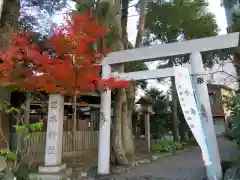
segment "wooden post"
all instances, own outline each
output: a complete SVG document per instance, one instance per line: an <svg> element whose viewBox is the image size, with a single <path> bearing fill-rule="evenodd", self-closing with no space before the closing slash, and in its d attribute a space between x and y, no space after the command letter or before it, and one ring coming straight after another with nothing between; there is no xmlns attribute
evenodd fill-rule
<svg viewBox="0 0 240 180"><path fill-rule="evenodd" d="M149 122L150 118L150 114L147 112L145 113L144 114L145 128L145 138L147 146L147 151L150 152L151 152L151 144L150 129L150 120Z"/></svg>
<svg viewBox="0 0 240 180"><path fill-rule="evenodd" d="M98 156L98 170L97 170L99 175L106 175L110 173L110 140L111 120L111 90L107 88L106 89L102 89L101 96L100 115L99 133L99 137ZM111 67L108 65L102 67L102 75L103 79L107 79L109 76L111 72Z"/></svg>

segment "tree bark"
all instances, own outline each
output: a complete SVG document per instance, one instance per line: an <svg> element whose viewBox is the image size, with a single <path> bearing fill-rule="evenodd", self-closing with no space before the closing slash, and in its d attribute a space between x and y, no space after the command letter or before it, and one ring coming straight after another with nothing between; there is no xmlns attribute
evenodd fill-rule
<svg viewBox="0 0 240 180"><path fill-rule="evenodd" d="M122 105L122 134L123 146L128 157L129 156L133 156L134 154L134 145L132 129L132 103L129 103L129 96L128 98L129 93L126 92L133 90L130 88L126 88L128 89L123 89L123 93L122 96L123 100ZM128 11L129 1L127 0L123 0L122 3L122 15L121 20L122 38L124 46L124 49L128 49L128 40L127 29ZM133 107L134 105L134 97L133 99Z"/></svg>
<svg viewBox="0 0 240 180"><path fill-rule="evenodd" d="M134 107L135 98L136 92L136 83L132 82L130 86L126 89L127 95L126 93L127 99L126 97L127 103L123 103L123 109L126 109L126 111L123 111L123 122L122 120L123 126L123 141L124 147L126 151L126 154L130 156L134 155L134 144L132 128L132 114ZM142 40L144 32L145 20L145 13L146 5L146 0L140 0L140 12L138 29L135 46L137 48L141 46L142 46ZM128 0L123 0L123 5L122 10L123 8L122 15L122 24L124 31L122 31L124 39L124 43L127 36L126 28L127 26L127 13L126 9L128 9Z"/></svg>
<svg viewBox="0 0 240 180"><path fill-rule="evenodd" d="M127 156L133 156L134 154L134 145L132 129L132 108L129 107L132 107L127 104L126 89L123 89L124 93L123 91L122 113L122 135L123 145Z"/></svg>
<svg viewBox="0 0 240 180"><path fill-rule="evenodd" d="M0 51L3 51L8 49L11 44L13 37L14 34L18 28L18 21L20 14L20 0L3 0L3 4L0 4L0 37L1 41L0 46ZM9 128L10 116L4 112L0 112L0 126L2 129L0 136L0 139L5 138L6 142L0 142L0 148L9 148L10 135ZM11 95L10 91L4 88L1 88L1 95L3 98L0 100L5 100L10 101L10 97Z"/></svg>
<svg viewBox="0 0 240 180"><path fill-rule="evenodd" d="M31 98L31 93L26 93L25 107L24 110L24 118L23 116L24 120L24 124L30 124L29 120L30 118L30 114ZM24 143L24 139L27 135L28 133L28 129L24 130L26 131L21 135L21 141L20 146L21 144L21 149L24 148L25 144Z"/></svg>
<svg viewBox="0 0 240 180"><path fill-rule="evenodd" d="M117 89L116 91L114 105L114 118L112 124L112 137L111 141L112 145L111 146L112 151L111 160L114 160L116 164L120 165L124 165L128 164L128 160L126 156L125 150L123 146L122 137L122 106L124 90L122 89ZM124 45L122 41L121 17L120 16L119 17L117 12L119 12L121 8L121 2L119 1L105 0L101 0L103 1L107 1L113 9L114 13L116 16L114 20L115 25L118 27L118 32L120 39L116 41L116 49L118 50L122 50L124 49ZM120 64L115 67L116 70L120 73L124 72L124 64Z"/></svg>
<svg viewBox="0 0 240 180"><path fill-rule="evenodd" d="M182 123L180 119L180 125L178 126L180 126L179 130L179 134L180 136L181 142L187 142L189 138L188 137L188 130L187 126L183 121ZM186 120L184 119L183 119L184 121Z"/></svg>
<svg viewBox="0 0 240 180"><path fill-rule="evenodd" d="M179 130L179 134L181 138L181 142L187 142L189 139L188 134L189 128L183 115L183 114L180 114L180 112L182 113L182 111L180 110L178 111L179 115L179 122L180 120L179 128L180 126ZM178 106L180 105L178 102Z"/></svg>
<svg viewBox="0 0 240 180"><path fill-rule="evenodd" d="M25 107L24 112L24 122L25 124L29 124L30 109L31 101L31 95L32 94L28 93L26 95Z"/></svg>
<svg viewBox="0 0 240 180"><path fill-rule="evenodd" d="M138 30L137 34L135 47L137 48L141 46L142 46L142 39L144 34L145 22L145 18L146 12L145 14L146 7L147 5L146 0L140 0L140 12L139 21Z"/></svg>
<svg viewBox="0 0 240 180"><path fill-rule="evenodd" d="M5 110L0 110L0 150L1 148L5 148L9 149L10 147L10 137L9 128L11 124L10 123L10 115L6 113L5 114ZM0 100L2 101L6 101L10 102L11 94L6 88L2 87L0 89Z"/></svg>
<svg viewBox="0 0 240 180"><path fill-rule="evenodd" d="M18 28L19 24L18 20L20 15L20 0L4 0L3 3L1 15L0 26L0 37L1 41L0 46L0 50L5 50L11 45L11 41L13 37L13 36ZM0 10L1 12L1 8Z"/></svg>
<svg viewBox="0 0 240 180"><path fill-rule="evenodd" d="M122 4L121 19L121 23L122 37L124 44L124 49L128 49L128 39L127 26L128 16L128 12L129 0L122 0Z"/></svg>
<svg viewBox="0 0 240 180"><path fill-rule="evenodd" d="M75 159L76 154L75 156L76 150L76 139L77 123L77 117L76 102L76 96L75 93L73 97L72 110L73 110L72 115L72 144L73 160L73 165L75 165L76 161L75 162L76 157Z"/></svg>
<svg viewBox="0 0 240 180"><path fill-rule="evenodd" d="M116 92L115 98L114 109L114 114L115 116L113 121L112 142L112 148L114 152L115 163L119 165L126 165L128 164L128 160L123 146L122 137L122 109L123 111L122 104L122 97L124 89L118 89Z"/></svg>
<svg viewBox="0 0 240 180"><path fill-rule="evenodd" d="M173 77L171 77L172 87L172 115L173 131L173 137L175 142L180 142L180 139L178 127L178 116L177 101L177 93L175 83L175 78Z"/></svg>

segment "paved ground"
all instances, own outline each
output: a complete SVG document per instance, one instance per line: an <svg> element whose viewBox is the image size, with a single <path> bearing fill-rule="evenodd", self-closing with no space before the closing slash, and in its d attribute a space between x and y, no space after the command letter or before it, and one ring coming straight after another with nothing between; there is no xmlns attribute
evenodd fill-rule
<svg viewBox="0 0 240 180"><path fill-rule="evenodd" d="M119 175L118 178L133 178L146 176L150 176L154 177L158 179L167 180L201 180L204 176L204 171L203 164L199 148L194 148L187 152L182 152L174 156L164 157L159 160L155 161L150 164L146 164L139 167L130 172ZM229 160L235 157L240 155L240 151L237 151L233 143L226 140L219 140L219 148L221 160Z"/></svg>

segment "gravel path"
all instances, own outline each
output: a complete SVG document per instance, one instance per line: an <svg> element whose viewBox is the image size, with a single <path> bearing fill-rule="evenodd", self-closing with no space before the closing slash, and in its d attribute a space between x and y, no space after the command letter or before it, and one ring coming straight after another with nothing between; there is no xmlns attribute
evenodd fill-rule
<svg viewBox="0 0 240 180"><path fill-rule="evenodd" d="M202 180L204 176L204 169L200 151L198 147L190 149L190 151L178 153L177 155L173 156L164 157L159 160L151 162L153 163L143 165L133 170L133 171L116 176L116 179L128 178L132 179L144 177L148 176L155 179L170 180ZM218 141L221 160L229 160L236 156L240 156L240 151L236 150L234 143L223 139L219 139Z"/></svg>

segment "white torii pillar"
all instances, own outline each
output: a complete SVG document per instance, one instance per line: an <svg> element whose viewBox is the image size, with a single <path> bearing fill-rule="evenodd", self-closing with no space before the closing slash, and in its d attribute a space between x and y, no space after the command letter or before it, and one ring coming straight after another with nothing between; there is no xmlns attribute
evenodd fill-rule
<svg viewBox="0 0 240 180"><path fill-rule="evenodd" d="M198 99L201 116L202 123L208 140L208 145L210 153L212 164L213 162L213 167L207 166L205 167L207 172L207 175L210 180L214 180L212 176L214 171L218 179L222 179L222 171L219 153L218 149L218 145L216 137L211 108L208 93L207 85L206 81L207 77L206 74L207 74L203 66L202 56L199 52L195 52L190 54L190 59L192 70L192 78L197 100Z"/></svg>
<svg viewBox="0 0 240 180"><path fill-rule="evenodd" d="M111 90L107 88L108 89L102 89L101 94L100 114L99 133L99 137L98 156L98 174L101 175L106 175L110 173L110 140L111 120ZM102 68L102 79L106 79L110 77L111 69L110 65L103 65Z"/></svg>

